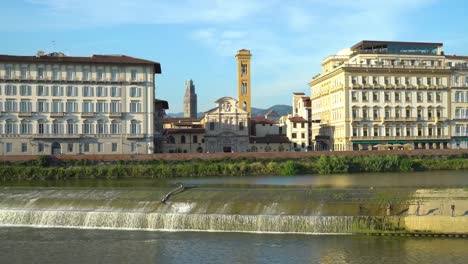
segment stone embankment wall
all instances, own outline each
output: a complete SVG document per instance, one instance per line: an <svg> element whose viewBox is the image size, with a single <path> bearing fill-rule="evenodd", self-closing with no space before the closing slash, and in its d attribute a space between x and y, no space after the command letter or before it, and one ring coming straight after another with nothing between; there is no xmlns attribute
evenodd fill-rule
<svg viewBox="0 0 468 264"><path fill-rule="evenodd" d="M314 157L318 157L323 155L348 156L360 156L375 155L379 156L390 155L405 155L409 156L422 155L455 155L468 153L468 149L432 149L430 150L393 150L371 151L339 151L319 152L315 151L309 152L272 152L228 153L184 153L150 154L126 155L60 155L55 157L62 160L75 160L79 159L98 160L184 160L202 159L203 160L232 158L233 159L241 158L262 159L280 158L291 159ZM39 156L31 155L5 155L0 157L0 161L20 161L35 160Z"/></svg>

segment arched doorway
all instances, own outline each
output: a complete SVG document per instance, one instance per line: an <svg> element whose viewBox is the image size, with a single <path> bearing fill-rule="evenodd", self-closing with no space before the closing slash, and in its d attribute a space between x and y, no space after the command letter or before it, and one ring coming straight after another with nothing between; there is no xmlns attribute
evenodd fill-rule
<svg viewBox="0 0 468 264"><path fill-rule="evenodd" d="M59 143L55 142L52 144L51 153L53 155L60 155L61 153L61 145Z"/></svg>

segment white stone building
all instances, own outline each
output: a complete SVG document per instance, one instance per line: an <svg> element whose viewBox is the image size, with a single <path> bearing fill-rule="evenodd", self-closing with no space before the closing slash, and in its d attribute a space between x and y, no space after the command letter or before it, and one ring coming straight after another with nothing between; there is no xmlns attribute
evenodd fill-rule
<svg viewBox="0 0 468 264"><path fill-rule="evenodd" d="M303 93L293 93L293 100L292 105L293 113L289 115L281 117L279 122L285 131L286 136L288 137L292 144L291 149L294 151L305 151L311 148L311 122L310 118L311 114L310 102L310 98Z"/></svg>
<svg viewBox="0 0 468 264"><path fill-rule="evenodd" d="M451 147L457 149L463 148L464 149L468 149L468 56L446 56L446 63L452 70L450 82L451 92Z"/></svg>
<svg viewBox="0 0 468 264"><path fill-rule="evenodd" d="M238 101L231 97L223 97L215 102L217 106L214 108L206 112L202 118L202 121L205 127L205 142L206 148L208 153L225 152L246 152L249 144L248 119L248 112L239 108Z"/></svg>
<svg viewBox="0 0 468 264"><path fill-rule="evenodd" d="M0 55L0 155L75 154L132 154L153 153L154 147L153 103L155 90L155 74L161 73L160 63L121 55L94 55L90 57L70 57L61 53L43 54L39 52L37 56L22 56Z"/></svg>

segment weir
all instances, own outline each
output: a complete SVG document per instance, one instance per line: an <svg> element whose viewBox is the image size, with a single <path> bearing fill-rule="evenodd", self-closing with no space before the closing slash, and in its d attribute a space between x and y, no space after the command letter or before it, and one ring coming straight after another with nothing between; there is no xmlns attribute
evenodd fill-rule
<svg viewBox="0 0 468 264"><path fill-rule="evenodd" d="M467 232L467 230L456 226L466 224L467 219L459 217L440 216L440 221L434 217L396 216L385 216L385 209L378 204L374 204L370 198L365 203L366 215L359 215L358 206L367 194L362 190L341 191L331 190L279 189L195 189L190 192L182 192L175 196L167 204L161 204L160 199L167 193L168 189L107 189L85 188L80 189L40 188L5 188L0 191L0 226L25 226L84 228L122 229L184 231L217 231L240 232L291 233L323 234L328 233L430 232L444 233L446 226L454 227L449 232ZM353 195L359 195L359 203L352 203ZM343 198L346 193L349 197Z"/></svg>
<svg viewBox="0 0 468 264"><path fill-rule="evenodd" d="M242 232L289 233L347 233L389 231L397 231L398 218L374 217L334 216L305 216L283 215L232 215L210 214L139 213L130 212L66 211L32 210L0 210L0 224L4 225L21 226L90 228L121 229L163 230L174 231L217 231Z"/></svg>

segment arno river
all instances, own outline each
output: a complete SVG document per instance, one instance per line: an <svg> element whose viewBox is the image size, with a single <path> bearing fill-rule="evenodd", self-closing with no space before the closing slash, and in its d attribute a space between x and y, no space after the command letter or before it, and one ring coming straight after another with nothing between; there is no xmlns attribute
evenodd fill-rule
<svg viewBox="0 0 468 264"><path fill-rule="evenodd" d="M291 235L185 232L163 232L96 230L27 228L10 228L2 227L0 231L0 263L67 263L71 264L86 263L334 263L392 263L465 263L468 258L467 239L416 237L386 237L335 235Z"/></svg>
<svg viewBox="0 0 468 264"><path fill-rule="evenodd" d="M143 215L153 210L149 203L158 200L167 190L160 186L166 186L172 182L160 182L149 179L131 180L48 182L3 182L0 188L0 221L14 221L19 214L34 217L27 226L3 224L0 228L0 263L192 263L466 263L468 255L466 238L396 236L298 234L270 234L231 232L176 232L105 227L95 229L85 225L72 228L52 228L40 224L51 222L46 217L54 217L53 224L60 224L66 220L74 224L73 216L84 217L80 223L90 224L87 214L90 210L101 212L101 218L92 220L99 224L123 221L117 218L105 220L105 216L126 215L128 211ZM200 179L177 179L172 181L173 186L179 182L206 188L213 197L222 198L223 190L250 188L248 195L255 196L257 186L264 189L258 193L268 194L276 192L275 188L286 188L290 199L301 197L294 193L295 188L348 189L357 194L365 190L413 190L445 188L466 189L468 185L467 172L459 171L400 174L365 174L317 176L204 178ZM203 203L211 200L202 196L205 191L197 189L175 198L183 200L190 196L197 199L195 208L203 208ZM223 211L212 206L219 206L215 202L205 210ZM128 225L138 227L139 223L127 219ZM145 210L138 211L142 201L146 201ZM165 209L157 205L155 210L164 214ZM345 200L341 214L347 215ZM186 213L193 209L178 207ZM227 197L234 197L231 190ZM251 211L267 211L255 208ZM242 198L236 198L238 203L242 202ZM328 205L333 210L334 203ZM330 210L334 216L337 211Z"/></svg>

